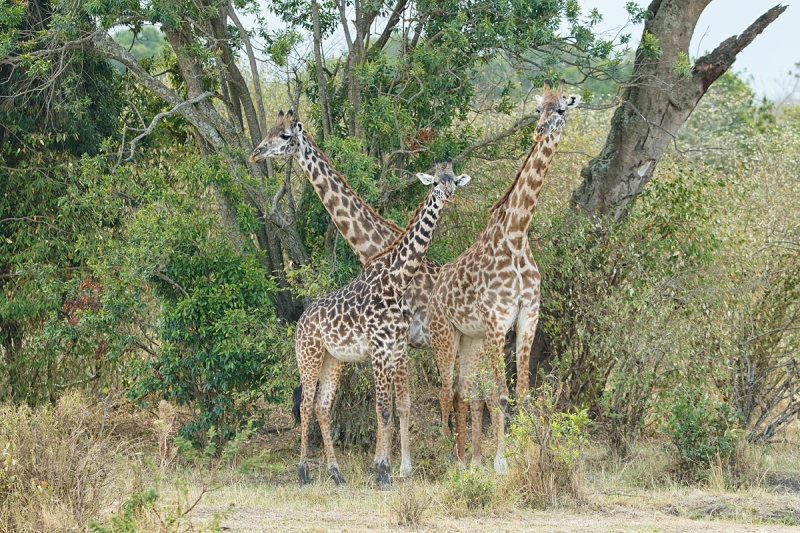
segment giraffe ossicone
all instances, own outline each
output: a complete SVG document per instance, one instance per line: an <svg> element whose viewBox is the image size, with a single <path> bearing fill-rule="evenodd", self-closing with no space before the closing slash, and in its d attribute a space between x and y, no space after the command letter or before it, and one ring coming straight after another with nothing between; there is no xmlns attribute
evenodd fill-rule
<svg viewBox="0 0 800 533"><path fill-rule="evenodd" d="M437 164L436 175L418 174L420 181L434 185L421 204L408 226L387 249L370 260L355 279L345 287L320 297L307 308L299 320L295 332L295 349L302 388L300 411L301 425L301 454L298 470L301 485L308 483L307 442L312 405L316 396L315 409L322 433L329 474L339 486L346 484L335 457L330 430L330 414L334 395L342 369L346 363L371 359L375 379L376 405L378 428L374 466L378 486L385 489L391 486L389 455L390 450L391 386L395 385L396 405L400 421L401 447L401 476L409 475L412 469L409 442L410 395L406 381L408 370L407 346L411 318L404 294L423 261L441 211L454 195L457 187L465 185L471 180L468 175L454 176L450 161Z"/></svg>
<svg viewBox="0 0 800 533"><path fill-rule="evenodd" d="M430 336L442 383L440 395L443 431L447 432L447 423L456 391L456 456L461 465L465 465L467 399L473 396L476 378L482 366L488 367L490 385L486 400L491 410L497 445L494 468L500 474L507 472L507 462L504 456L504 409L509 398L503 367L503 349L506 332L515 327L517 333L516 353L517 363L517 399L523 399L529 390L529 355L539 317L540 276L528 244L528 229L546 174L565 124L566 110L579 105L580 95L563 96L563 79L556 90L551 92L549 80L545 82L543 95L537 98L540 116L534 135L535 141L514 181L492 208L489 222L475 243L453 262L443 266L435 282L428 309ZM480 464L482 400L471 400L473 464ZM456 360L458 381L454 383Z"/></svg>

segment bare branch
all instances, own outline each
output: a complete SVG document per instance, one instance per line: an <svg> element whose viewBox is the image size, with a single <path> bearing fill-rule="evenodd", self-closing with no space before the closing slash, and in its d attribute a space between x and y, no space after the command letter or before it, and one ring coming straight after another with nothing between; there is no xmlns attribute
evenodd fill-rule
<svg viewBox="0 0 800 533"><path fill-rule="evenodd" d="M152 133L159 121L164 118L172 115L180 111L183 107L197 103L214 95L214 92L208 91L196 97L179 103L169 110L156 114L150 124L142 133L130 141L130 156L124 161L126 162L132 160L134 155L134 151L137 143L143 138ZM116 164L112 172L116 170ZM123 138L123 145L124 143L124 136Z"/></svg>

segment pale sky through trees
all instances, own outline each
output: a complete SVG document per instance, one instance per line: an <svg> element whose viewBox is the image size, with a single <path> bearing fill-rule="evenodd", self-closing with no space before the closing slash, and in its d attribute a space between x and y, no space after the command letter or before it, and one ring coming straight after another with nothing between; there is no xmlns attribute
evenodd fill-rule
<svg viewBox="0 0 800 533"><path fill-rule="evenodd" d="M774 100L780 100L789 93L796 80L789 76L789 71L800 71L795 65L800 59L800 0L796 2L773 0L712 0L700 18L693 37L690 54L693 58L712 50L725 39L740 34L761 15L778 3L789 4L788 9L746 48L739 55L732 68L735 72L743 75L760 96L766 96ZM595 6L605 18L595 29L614 35L626 24L628 17L624 7L629 0L579 0L583 17L587 16ZM345 50L344 38L341 31L337 31L333 36L326 40L324 48ZM625 27L621 33L630 33L632 37L632 49L637 44L642 32L642 25ZM283 23L273 14L266 12L265 18L271 29L283 27ZM246 27L254 27L254 20L245 13L240 14ZM634 0L642 7L648 6L651 0ZM800 98L796 91L795 98Z"/></svg>
<svg viewBox="0 0 800 533"><path fill-rule="evenodd" d="M712 50L725 39L740 34L763 13L778 4L789 5L788 9L746 48L739 55L732 68L734 72L754 77L749 82L759 95L775 99L783 98L791 88L788 70L797 71L795 63L800 62L800 2L796 3L776 0L712 0L699 19L691 45L690 54L694 57ZM624 7L628 0L579 0L583 15L587 15L595 6L605 18L597 27L601 30L611 30L622 27L628 19ZM639 26L626 28L622 33L631 33L634 41L638 42L643 28ZM649 5L649 0L638 0L638 4L643 7Z"/></svg>

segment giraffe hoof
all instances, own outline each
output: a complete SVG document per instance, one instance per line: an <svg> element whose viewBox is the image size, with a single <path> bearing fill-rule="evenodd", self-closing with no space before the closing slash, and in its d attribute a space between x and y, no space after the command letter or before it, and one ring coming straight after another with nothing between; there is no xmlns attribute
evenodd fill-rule
<svg viewBox="0 0 800 533"><path fill-rule="evenodd" d="M331 466L326 473L331 477L338 487L347 487L347 484L345 480L338 467L339 466Z"/></svg>
<svg viewBox="0 0 800 533"><path fill-rule="evenodd" d="M310 477L308 464L304 461L298 465L298 476L300 485L303 486L310 484Z"/></svg>
<svg viewBox="0 0 800 533"><path fill-rule="evenodd" d="M390 467L388 461L383 460L375 464L376 482L378 486L381 490L391 490L393 480L390 474Z"/></svg>

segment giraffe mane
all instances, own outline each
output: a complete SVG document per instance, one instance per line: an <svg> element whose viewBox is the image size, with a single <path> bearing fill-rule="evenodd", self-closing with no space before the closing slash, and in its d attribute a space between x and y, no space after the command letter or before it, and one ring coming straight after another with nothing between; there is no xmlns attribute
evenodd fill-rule
<svg viewBox="0 0 800 533"><path fill-rule="evenodd" d="M367 203L363 201L340 172L333 167L326 155L318 146L312 138L304 130L303 134L306 140L317 150L318 154L328 165L342 182L347 190L352 193L355 197L359 199L368 210L372 214L379 220L387 225L391 229L397 232L404 233L403 229L394 222L380 215Z"/></svg>
<svg viewBox="0 0 800 533"><path fill-rule="evenodd" d="M397 237L393 243L388 246L385 250L374 256L364 264L362 270L380 258L390 254L399 244L411 229L428 198L432 194L435 187L431 187L430 191L426 195L420 203L411 218L408 224Z"/></svg>
<svg viewBox="0 0 800 533"><path fill-rule="evenodd" d="M523 163L516 174L514 181L509 186L501 198L496 201L489 211L490 215L502 207L506 203L512 192L518 183L528 160L529 160L534 150L538 145L540 143L535 143L529 150Z"/></svg>

